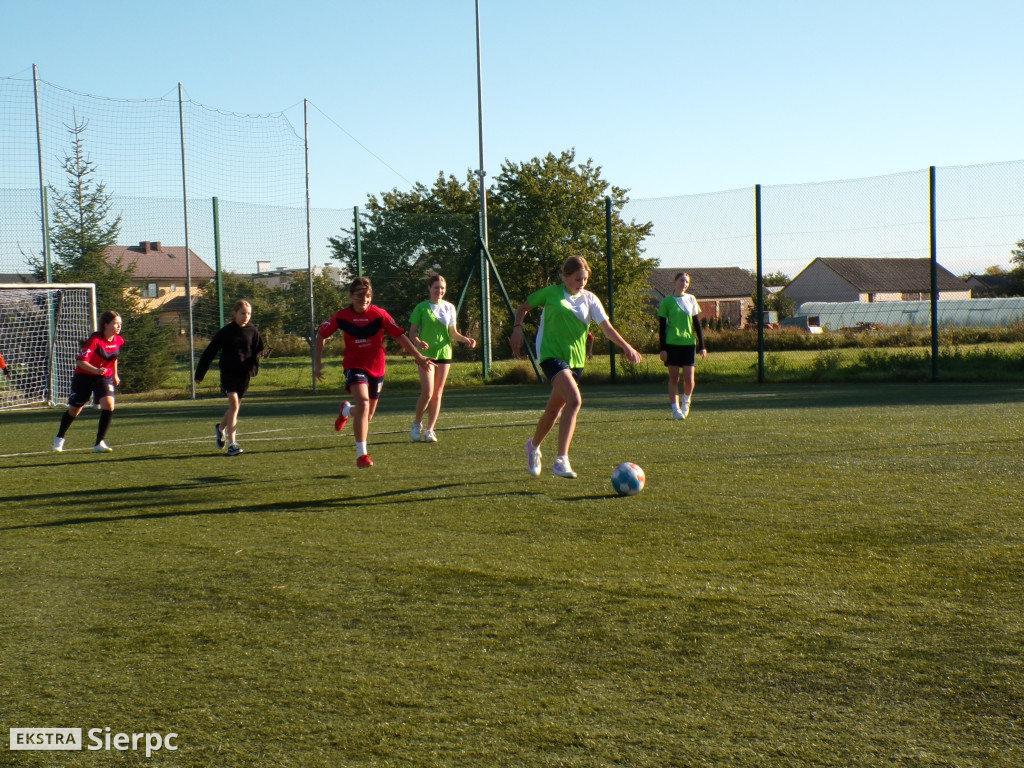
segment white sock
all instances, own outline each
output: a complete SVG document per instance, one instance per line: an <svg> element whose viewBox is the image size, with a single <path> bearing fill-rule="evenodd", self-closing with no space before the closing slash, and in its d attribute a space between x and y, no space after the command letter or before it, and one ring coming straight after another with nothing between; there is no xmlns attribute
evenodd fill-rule
<svg viewBox="0 0 1024 768"><path fill-rule="evenodd" d="M691 399L691 395L683 395L682 399L682 403L685 405L689 405Z"/></svg>
<svg viewBox="0 0 1024 768"><path fill-rule="evenodd" d="M347 404L343 407L342 412L343 417L347 417L350 415L351 411L351 404Z"/></svg>
<svg viewBox="0 0 1024 768"><path fill-rule="evenodd" d="M557 455L556 458L556 462L563 462L568 463L568 455Z"/></svg>
<svg viewBox="0 0 1024 768"><path fill-rule="evenodd" d="M361 457L367 453L367 445L366 441L358 442L357 440L356 444L357 452L357 457Z"/></svg>

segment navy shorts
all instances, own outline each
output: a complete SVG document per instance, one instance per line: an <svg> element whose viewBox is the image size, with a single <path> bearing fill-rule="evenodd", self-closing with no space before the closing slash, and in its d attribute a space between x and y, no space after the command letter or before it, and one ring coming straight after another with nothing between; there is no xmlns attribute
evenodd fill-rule
<svg viewBox="0 0 1024 768"><path fill-rule="evenodd" d="M540 367L550 383L556 375L565 370L570 371L578 387L581 380L583 368L571 368L567 362L557 358L549 358L540 362Z"/></svg>
<svg viewBox="0 0 1024 768"><path fill-rule="evenodd" d="M666 344L667 358L665 364L667 366L690 367L695 366L696 356L696 349L695 345L680 345Z"/></svg>
<svg viewBox="0 0 1024 768"><path fill-rule="evenodd" d="M107 397L114 398L116 390L112 376L107 377L79 372L75 372L72 377L71 386L71 392L67 401L69 406L77 408L83 407L89 403L90 399L97 404L102 398Z"/></svg>
<svg viewBox="0 0 1024 768"><path fill-rule="evenodd" d="M383 387L384 378L370 375L363 369L354 368L344 370L347 391L351 392L351 388L354 384L361 383L367 385L369 399L374 400L379 399L380 393Z"/></svg>
<svg viewBox="0 0 1024 768"><path fill-rule="evenodd" d="M222 370L220 373L220 383L222 394L236 393L240 399L244 397L248 389L251 378L250 374Z"/></svg>

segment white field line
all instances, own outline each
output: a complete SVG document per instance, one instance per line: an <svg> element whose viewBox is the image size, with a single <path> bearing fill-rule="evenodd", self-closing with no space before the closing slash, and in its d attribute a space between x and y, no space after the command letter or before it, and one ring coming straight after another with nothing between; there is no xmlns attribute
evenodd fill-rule
<svg viewBox="0 0 1024 768"><path fill-rule="evenodd" d="M477 415L477 419L488 419L487 424L471 423L448 425L438 428L438 431L451 431L473 429L500 428L535 424L541 409L526 410L483 412ZM278 433L298 431L302 428L281 428L238 433L248 442L264 442L318 438L333 438L338 434L328 431L306 432L292 436L283 436ZM173 444L196 444L212 442L212 436L192 437L130 443L116 444L115 452L126 448ZM737 394L697 396L697 400L713 401L720 400L763 398L776 397L776 393L756 393L754 394ZM51 450L28 451L0 454L0 458L12 458L52 454ZM370 435L383 435L406 434L408 429L392 429L394 430L372 431ZM651 408L651 403L632 403L614 407L625 409ZM85 453L93 451L91 447L65 448L64 453ZM530 415L531 418L511 421L506 418L510 415ZM345 437L351 434L351 430L345 430L339 436ZM256 437L261 435L277 435L272 437Z"/></svg>

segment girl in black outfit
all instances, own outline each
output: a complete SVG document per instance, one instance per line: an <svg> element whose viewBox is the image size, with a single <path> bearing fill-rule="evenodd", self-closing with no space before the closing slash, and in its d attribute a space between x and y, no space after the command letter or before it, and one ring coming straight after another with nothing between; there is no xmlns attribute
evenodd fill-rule
<svg viewBox="0 0 1024 768"><path fill-rule="evenodd" d="M240 402L248 388L250 379L258 373L259 361L264 348L263 341L257 328L250 323L252 309L249 301L239 300L234 306L232 314L233 320L218 331L200 357L195 374L195 382L201 383L214 358L220 353L219 362L221 389L228 399L228 408L222 419L215 427L217 448L228 447L228 455L235 456L243 452L236 440L236 428Z"/></svg>

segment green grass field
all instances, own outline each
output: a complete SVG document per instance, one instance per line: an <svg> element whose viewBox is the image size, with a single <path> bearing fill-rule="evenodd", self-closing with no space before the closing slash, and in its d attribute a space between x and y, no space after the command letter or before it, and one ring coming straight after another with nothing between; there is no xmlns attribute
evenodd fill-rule
<svg viewBox="0 0 1024 768"><path fill-rule="evenodd" d="M369 438L376 467L357 471L351 433L333 433L338 392L278 398L256 392L243 405L238 458L216 452L211 434L224 400L121 403L108 437L114 454L91 454L97 413L87 410L69 432L65 454L49 453L60 410L2 413L0 528L0 765L346 768L357 766L1019 766L1024 764L1024 476L1021 451L1024 386L1019 383L700 386L686 422L669 421L662 385L587 387L572 458L578 481L552 476L553 441L545 444L545 473L527 475L523 447L548 393L544 386L467 386L450 389L435 444L412 444L407 437L415 391L386 389ZM176 752L7 752L7 727L74 727L178 734ZM636 460L648 473L648 489L632 499L612 495L609 472L620 460Z"/></svg>

